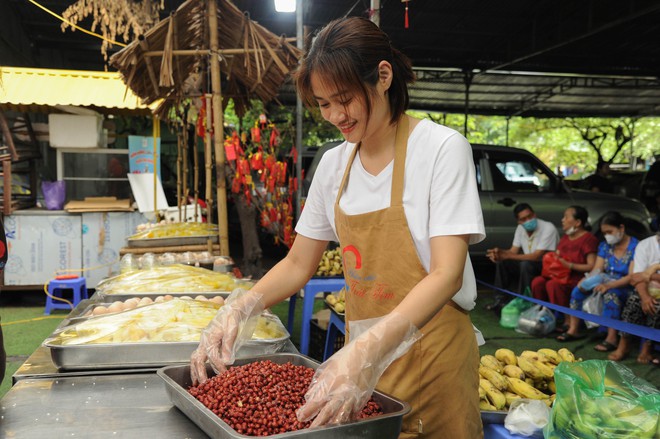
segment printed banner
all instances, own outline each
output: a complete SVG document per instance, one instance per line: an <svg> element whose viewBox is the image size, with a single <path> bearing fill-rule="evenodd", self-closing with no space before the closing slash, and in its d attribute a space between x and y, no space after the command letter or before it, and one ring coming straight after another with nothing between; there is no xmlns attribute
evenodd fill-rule
<svg viewBox="0 0 660 439"><path fill-rule="evenodd" d="M134 136L128 136L129 152L129 167L130 173L136 174L147 173L153 174L154 170L154 153L153 149L154 145L153 137L139 136ZM157 152L156 150L157 172L159 179L161 175L160 154L160 143L161 139L157 137L156 142Z"/></svg>

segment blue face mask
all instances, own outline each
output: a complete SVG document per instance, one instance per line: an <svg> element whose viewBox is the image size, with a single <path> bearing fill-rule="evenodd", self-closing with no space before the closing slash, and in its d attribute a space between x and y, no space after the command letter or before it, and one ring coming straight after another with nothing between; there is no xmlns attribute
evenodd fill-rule
<svg viewBox="0 0 660 439"><path fill-rule="evenodd" d="M536 229L538 224L537 222L537 218L532 218L522 224L523 228L528 232L532 232Z"/></svg>

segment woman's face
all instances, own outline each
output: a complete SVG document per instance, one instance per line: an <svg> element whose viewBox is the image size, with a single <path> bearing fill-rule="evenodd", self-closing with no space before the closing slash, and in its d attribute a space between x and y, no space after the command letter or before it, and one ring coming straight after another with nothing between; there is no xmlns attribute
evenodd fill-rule
<svg viewBox="0 0 660 439"><path fill-rule="evenodd" d="M566 231L572 228L570 227L575 227L576 229L580 227L580 221L575 219L575 211L572 207L565 210L561 222L563 231Z"/></svg>
<svg viewBox="0 0 660 439"><path fill-rule="evenodd" d="M619 227L613 226L611 225L601 224L600 229L603 236L608 235L612 235L619 236L623 237L625 234L625 229L623 226Z"/></svg>
<svg viewBox="0 0 660 439"><path fill-rule="evenodd" d="M314 96L319 106L322 117L338 128L345 139L352 144L364 141L377 134L384 124L388 124L390 115L388 102L381 93L371 98L371 116L368 115L366 103L361 95L352 94L346 90L339 90L329 83L325 82L316 74L312 74L311 83Z"/></svg>

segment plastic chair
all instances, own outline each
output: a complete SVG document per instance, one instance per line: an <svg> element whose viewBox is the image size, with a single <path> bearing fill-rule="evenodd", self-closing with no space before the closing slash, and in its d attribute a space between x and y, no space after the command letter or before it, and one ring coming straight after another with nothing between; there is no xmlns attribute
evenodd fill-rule
<svg viewBox="0 0 660 439"><path fill-rule="evenodd" d="M345 321L340 318L335 312L331 312L327 332L324 353L323 357L323 361L327 360L334 353L335 349L335 344L337 336L337 332L340 332L345 335Z"/></svg>
<svg viewBox="0 0 660 439"><path fill-rule="evenodd" d="M48 290L49 296L47 297L44 315L50 315L51 311L55 309L63 309L71 311L71 308L68 303L54 299L50 296L57 297L62 297L63 290L69 289L73 291L73 300L71 301L74 307L82 300L88 298L88 295L86 285L86 281L84 277L76 277L78 278L66 279L53 279L48 284Z"/></svg>
<svg viewBox="0 0 660 439"><path fill-rule="evenodd" d="M304 293L303 301L302 322L300 344L300 352L304 355L308 355L310 338L310 322L312 318L315 296L321 292L336 292L345 287L345 280L342 278L331 278L327 279L312 279L307 283L303 289ZM289 309L287 326L289 333L292 333L297 295L292 295L289 304Z"/></svg>

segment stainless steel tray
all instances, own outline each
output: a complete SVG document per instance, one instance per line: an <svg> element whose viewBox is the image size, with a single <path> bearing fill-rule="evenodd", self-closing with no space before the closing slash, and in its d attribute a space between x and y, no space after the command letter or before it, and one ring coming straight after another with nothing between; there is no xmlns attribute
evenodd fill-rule
<svg viewBox="0 0 660 439"><path fill-rule="evenodd" d="M52 361L58 369L67 370L97 370L139 368L152 368L175 364L188 363L192 353L198 346L199 342L152 342L148 343L115 343L72 345L62 345L51 343L43 343L50 350ZM243 345L236 354L236 358L247 358L267 354L272 354L283 351L291 336L278 318L274 316L280 324L285 336L273 339L250 340Z"/></svg>
<svg viewBox="0 0 660 439"><path fill-rule="evenodd" d="M135 248L167 247L172 246L199 245L206 244L209 239L213 243L218 243L220 237L216 234L211 235L204 235L184 237L151 238L137 239L128 239L128 247Z"/></svg>
<svg viewBox="0 0 660 439"><path fill-rule="evenodd" d="M487 424L504 424L504 421L509 411L481 411L481 415L482 423Z"/></svg>
<svg viewBox="0 0 660 439"><path fill-rule="evenodd" d="M108 301L113 302L118 300L120 301L124 301L131 298L137 297L141 298L146 297L154 298L160 296L170 295L174 297L181 297L186 296L194 298L199 295L209 298L217 296L221 296L226 299L230 294L232 292L226 291L212 291L190 292L128 292L113 294L106 294L101 291L97 291L94 297L95 297L101 302L106 302Z"/></svg>
<svg viewBox="0 0 660 439"><path fill-rule="evenodd" d="M403 416L411 410L408 403L397 400L387 395L376 391L373 395L374 400L379 403L384 411L383 415L360 420L347 424L301 430L268 436L272 438L294 438L312 437L316 439L361 439L365 438L392 439L397 439L401 430ZM247 438L251 437L238 433L200 402L188 393L187 389L191 386L190 365L164 367L156 372L164 381L168 395L173 404L181 410L189 419L210 436L216 439ZM270 360L279 364L290 362L295 365L302 365L316 369L320 364L309 357L298 354L275 354L237 360L234 364L241 365L257 361ZM215 375L209 365L206 372L211 376Z"/></svg>

